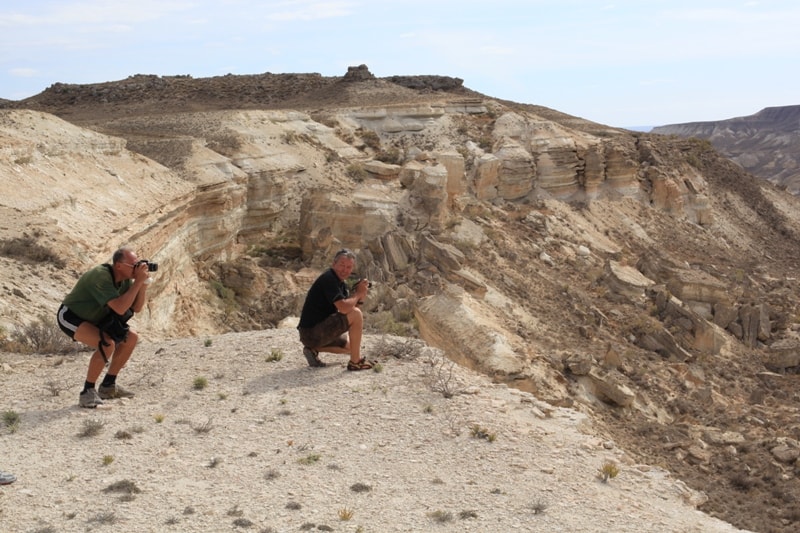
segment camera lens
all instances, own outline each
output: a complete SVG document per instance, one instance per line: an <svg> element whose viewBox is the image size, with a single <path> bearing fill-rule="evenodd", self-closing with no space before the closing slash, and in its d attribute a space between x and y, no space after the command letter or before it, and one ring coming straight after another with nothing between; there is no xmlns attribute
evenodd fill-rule
<svg viewBox="0 0 800 533"><path fill-rule="evenodd" d="M158 269L158 263L153 263L149 262L147 263L148 267L148 271L151 272L156 272Z"/></svg>

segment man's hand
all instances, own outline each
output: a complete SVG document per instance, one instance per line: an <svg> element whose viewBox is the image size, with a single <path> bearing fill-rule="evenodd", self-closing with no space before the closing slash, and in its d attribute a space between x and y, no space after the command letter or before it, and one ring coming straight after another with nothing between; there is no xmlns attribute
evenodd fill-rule
<svg viewBox="0 0 800 533"><path fill-rule="evenodd" d="M134 269L134 282L140 282L145 283L149 276L149 269L147 263L141 263L136 265Z"/></svg>
<svg viewBox="0 0 800 533"><path fill-rule="evenodd" d="M367 294L370 284L366 278L362 278L356 285L355 289L356 295L358 295L361 301Z"/></svg>

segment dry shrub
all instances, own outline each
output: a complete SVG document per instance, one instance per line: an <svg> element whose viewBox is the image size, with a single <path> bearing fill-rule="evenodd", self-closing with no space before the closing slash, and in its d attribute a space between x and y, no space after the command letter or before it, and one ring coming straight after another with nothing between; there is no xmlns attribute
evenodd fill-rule
<svg viewBox="0 0 800 533"><path fill-rule="evenodd" d="M13 259L20 260L29 263L49 263L61 269L66 267L66 263L61 256L48 248L37 243L33 237L27 235L8 239L0 240L0 255Z"/></svg>

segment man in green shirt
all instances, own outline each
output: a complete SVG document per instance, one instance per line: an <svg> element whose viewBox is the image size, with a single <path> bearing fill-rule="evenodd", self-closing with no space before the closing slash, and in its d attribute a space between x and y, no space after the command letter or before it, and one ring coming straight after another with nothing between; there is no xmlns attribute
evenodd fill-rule
<svg viewBox="0 0 800 533"><path fill-rule="evenodd" d="M73 339L96 349L91 357L83 390L79 396L79 406L93 408L103 404L103 399L134 397L132 393L116 384L116 378L132 354L139 336L130 329L115 340L97 326L113 313L124 316L141 311L145 305L149 280L149 268L147 263L139 261L133 250L126 247L114 252L111 264L98 265L82 275L72 290L65 298L58 311L57 320L60 328ZM109 356L110 362L106 375L96 391L95 384L107 362Z"/></svg>

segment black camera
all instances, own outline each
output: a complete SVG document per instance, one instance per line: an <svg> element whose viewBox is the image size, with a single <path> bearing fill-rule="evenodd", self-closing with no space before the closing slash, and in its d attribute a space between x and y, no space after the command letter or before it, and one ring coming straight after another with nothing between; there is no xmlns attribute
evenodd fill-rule
<svg viewBox="0 0 800 533"><path fill-rule="evenodd" d="M149 273L150 272L156 272L158 269L158 263L151 262L147 260L140 260L136 262L135 266L139 266L141 264L147 264Z"/></svg>

